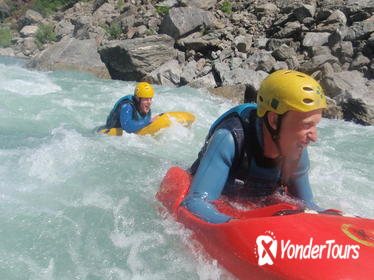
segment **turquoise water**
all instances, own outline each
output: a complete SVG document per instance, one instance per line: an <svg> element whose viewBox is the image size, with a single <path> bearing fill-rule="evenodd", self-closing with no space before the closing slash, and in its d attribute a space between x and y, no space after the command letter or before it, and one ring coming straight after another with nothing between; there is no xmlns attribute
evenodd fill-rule
<svg viewBox="0 0 374 280"><path fill-rule="evenodd" d="M211 123L221 114L232 106L228 101L208 95L205 91L188 88L169 88L157 86L153 109L154 114L169 111L189 111L198 117L190 130L176 124L155 137L130 135L115 137L93 134L93 128L103 124L112 104L120 97L133 91L134 83L97 79L90 75L71 71L39 72L23 69L22 61L0 57L0 162L0 279L204 279L233 279L216 262L190 249L189 232L169 217L162 217L158 210L159 205L154 198L161 180L170 166L177 165L187 168L196 157ZM374 127L364 127L343 121L323 120L320 125L320 141L310 147L311 169L310 177L317 202L323 207L340 209L351 214L374 218Z"/></svg>

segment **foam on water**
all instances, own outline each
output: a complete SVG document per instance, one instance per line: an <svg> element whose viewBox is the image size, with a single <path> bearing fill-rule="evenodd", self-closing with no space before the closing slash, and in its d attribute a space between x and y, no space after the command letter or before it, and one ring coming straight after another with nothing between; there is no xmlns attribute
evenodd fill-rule
<svg viewBox="0 0 374 280"><path fill-rule="evenodd" d="M171 111L187 111L196 115L197 120L189 130L177 123L154 137L148 136L124 135L120 137L93 134L93 128L103 124L114 102L123 95L132 93L135 83L97 79L87 74L65 71L43 73L24 69L16 60L3 61L0 57L0 119L1 123L0 142L0 225L0 279L231 279L233 278L215 262L203 254L198 245L189 238L191 233L169 217L159 213L159 205L155 198L160 183L168 168L177 165L187 168L194 160L204 141L209 126L221 114L232 106L226 100L208 95L206 91L183 87L179 89L155 86L156 94L152 108L153 114ZM341 121L323 120L320 126L320 141L310 147L311 171L310 176L317 203L326 208L337 208L356 215L374 218L374 179L372 169L374 162L374 131L372 127L364 127Z"/></svg>

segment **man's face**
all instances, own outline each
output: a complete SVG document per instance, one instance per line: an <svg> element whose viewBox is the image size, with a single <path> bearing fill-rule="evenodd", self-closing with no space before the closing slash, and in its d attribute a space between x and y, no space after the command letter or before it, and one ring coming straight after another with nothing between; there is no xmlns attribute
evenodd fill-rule
<svg viewBox="0 0 374 280"><path fill-rule="evenodd" d="M139 105L139 109L140 113L145 114L146 114L150 111L152 102L152 98L140 98Z"/></svg>
<svg viewBox="0 0 374 280"><path fill-rule="evenodd" d="M317 125L320 121L322 117L322 109L307 112L289 111L284 117L282 121L279 142L282 155L292 160L297 160L300 156L302 151L311 141L313 142L317 141Z"/></svg>

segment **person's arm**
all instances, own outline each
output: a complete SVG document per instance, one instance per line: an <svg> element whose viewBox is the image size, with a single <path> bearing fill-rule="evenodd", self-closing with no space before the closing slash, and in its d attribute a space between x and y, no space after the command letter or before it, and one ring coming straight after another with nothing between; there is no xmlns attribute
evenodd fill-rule
<svg viewBox="0 0 374 280"><path fill-rule="evenodd" d="M229 221L232 217L220 213L211 202L219 198L226 183L235 153L235 142L231 133L225 129L218 129L212 136L209 142L206 152L202 158L196 173L193 179L189 193L183 204L187 209L205 221L212 223L223 223Z"/></svg>
<svg viewBox="0 0 374 280"><path fill-rule="evenodd" d="M150 118L148 117L142 120L135 120L132 118L133 114L133 107L129 104L125 104L121 109L120 115L120 119L121 127L128 133L135 133L146 126L150 124L151 122Z"/></svg>
<svg viewBox="0 0 374 280"><path fill-rule="evenodd" d="M313 200L313 195L309 180L308 172L309 172L310 163L308 153L306 147L302 153L297 169L294 173L289 182L288 186L288 190L290 194L304 201L306 207L315 210L319 211L323 211L324 209L315 204Z"/></svg>

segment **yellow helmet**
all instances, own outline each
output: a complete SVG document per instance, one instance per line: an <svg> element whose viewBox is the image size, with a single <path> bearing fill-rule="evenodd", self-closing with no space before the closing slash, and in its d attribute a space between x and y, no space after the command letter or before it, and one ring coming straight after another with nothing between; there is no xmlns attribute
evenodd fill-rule
<svg viewBox="0 0 374 280"><path fill-rule="evenodd" d="M137 84L134 91L134 95L139 98L153 98L154 94L154 92L153 88L149 83L145 82L141 82Z"/></svg>
<svg viewBox="0 0 374 280"><path fill-rule="evenodd" d="M315 79L308 75L303 73L291 70L279 70L266 77L261 84L257 97L257 114L259 117L263 117L267 111L271 111L281 115L291 110L306 112L312 111L318 109L326 108L326 98L322 88L318 82Z"/></svg>

